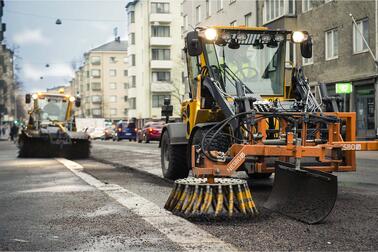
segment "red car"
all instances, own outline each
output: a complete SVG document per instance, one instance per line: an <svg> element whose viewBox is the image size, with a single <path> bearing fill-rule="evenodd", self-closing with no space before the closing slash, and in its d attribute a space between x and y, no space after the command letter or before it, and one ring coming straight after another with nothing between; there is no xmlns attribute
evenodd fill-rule
<svg viewBox="0 0 378 252"><path fill-rule="evenodd" d="M140 144L143 140L145 143L149 143L151 141L159 141L161 136L161 132L164 124L164 122L147 122L144 126L138 133L138 141Z"/></svg>

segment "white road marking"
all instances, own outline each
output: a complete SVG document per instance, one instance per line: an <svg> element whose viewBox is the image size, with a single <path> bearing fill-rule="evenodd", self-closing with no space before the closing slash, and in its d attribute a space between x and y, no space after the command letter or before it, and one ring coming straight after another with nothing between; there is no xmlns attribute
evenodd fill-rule
<svg viewBox="0 0 378 252"><path fill-rule="evenodd" d="M87 183L102 191L130 210L157 229L182 248L186 250L195 251L203 250L220 251L238 251L234 246L219 239L207 232L197 227L189 221L174 215L172 213L161 208L157 205L142 197L116 184L106 184L100 181L88 174L83 172L83 167L78 163L62 158L55 159Z"/></svg>

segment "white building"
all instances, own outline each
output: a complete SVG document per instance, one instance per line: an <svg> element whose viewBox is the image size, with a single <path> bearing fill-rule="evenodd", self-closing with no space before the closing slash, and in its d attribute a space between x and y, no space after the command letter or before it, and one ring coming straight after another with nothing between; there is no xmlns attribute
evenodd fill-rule
<svg viewBox="0 0 378 252"><path fill-rule="evenodd" d="M174 115L179 116L179 106L184 92L183 75L184 61L182 57L182 50L184 46L181 34L182 20L180 8L180 1L176 0L134 0L127 4L126 9L128 16L128 28L129 42L128 46L129 64L129 78L128 101L129 105L128 116L130 118L134 117L143 119L150 118L161 118L161 108L165 97L170 97L172 105L174 106Z"/></svg>

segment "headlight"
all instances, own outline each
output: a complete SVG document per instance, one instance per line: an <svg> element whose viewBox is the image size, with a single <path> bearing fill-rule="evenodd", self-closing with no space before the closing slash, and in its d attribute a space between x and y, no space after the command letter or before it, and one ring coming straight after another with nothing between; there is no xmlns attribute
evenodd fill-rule
<svg viewBox="0 0 378 252"><path fill-rule="evenodd" d="M223 34L222 32L221 38L226 41L230 40L231 38L231 34L228 32L224 32Z"/></svg>
<svg viewBox="0 0 378 252"><path fill-rule="evenodd" d="M241 32L239 33L238 33L236 37L239 41L242 40L246 40L247 38L247 34L242 32Z"/></svg>
<svg viewBox="0 0 378 252"><path fill-rule="evenodd" d="M216 40L217 36L217 31L215 29L211 28L207 29L206 28L204 35L205 33L205 38L210 41L212 41Z"/></svg>
<svg viewBox="0 0 378 252"><path fill-rule="evenodd" d="M262 43L266 43L270 42L271 38L272 40L271 35L267 34L263 34L262 33L261 38Z"/></svg>
<svg viewBox="0 0 378 252"><path fill-rule="evenodd" d="M38 99L38 95L37 94L33 94L32 97L33 100L37 100Z"/></svg>
<svg viewBox="0 0 378 252"><path fill-rule="evenodd" d="M74 102L76 100L75 97L71 96L70 96L69 100L70 102Z"/></svg>
<svg viewBox="0 0 378 252"><path fill-rule="evenodd" d="M282 42L285 38L284 34L276 34L275 37L275 41L280 42Z"/></svg>
<svg viewBox="0 0 378 252"><path fill-rule="evenodd" d="M307 39L308 37L308 35L303 32L299 31L296 31L292 33L292 41L295 43L301 43Z"/></svg>

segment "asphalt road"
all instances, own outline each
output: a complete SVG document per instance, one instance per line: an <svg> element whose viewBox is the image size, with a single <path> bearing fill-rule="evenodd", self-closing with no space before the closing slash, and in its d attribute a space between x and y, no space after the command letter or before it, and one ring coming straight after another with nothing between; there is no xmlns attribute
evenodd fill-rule
<svg viewBox="0 0 378 252"><path fill-rule="evenodd" d="M378 154L373 152L360 152L358 156L358 168L357 172L337 174L339 182L339 193L335 208L324 223L317 225L309 225L301 223L259 207L260 215L252 219L227 220L214 222L194 221L194 223L210 233L242 250L378 250L378 169L377 165ZM157 143L141 144L130 142L103 142L99 141L93 143L92 156L97 160L103 160L116 166L112 171L98 171L94 169L88 171L102 180L113 181L132 190L154 202L162 207L171 189L172 184L163 180L160 168L160 152ZM249 180L257 206L262 206L267 199L270 192L273 179L263 181ZM132 181L125 179L129 173L133 174ZM141 171L136 174L131 170ZM244 177L243 172L239 176Z"/></svg>
<svg viewBox="0 0 378 252"><path fill-rule="evenodd" d="M334 210L324 223L310 226L271 212L261 207L266 200L271 190L272 180L258 181L249 181L260 215L249 219L223 220L214 221L194 220L187 221L179 217L174 216L162 209L173 183L162 178L159 159L160 153L156 143L142 144L125 142L97 141L93 142L92 159L71 161L56 159L16 159L16 147L12 144L0 141L0 250L169 250L173 251L184 250L300 250L378 250L378 181L377 157L374 152L359 155L357 173L339 174L339 195Z"/></svg>

